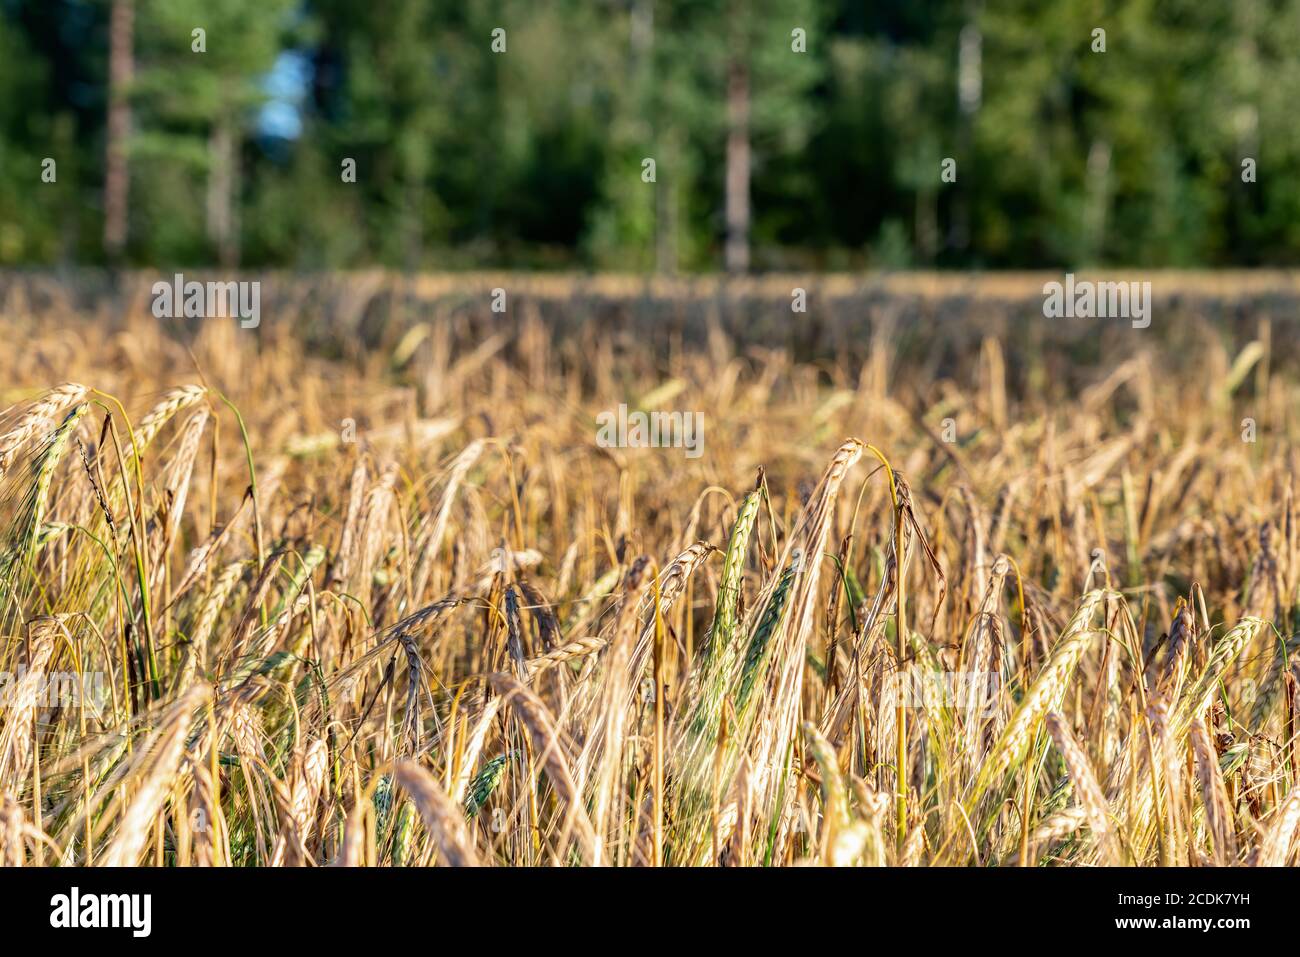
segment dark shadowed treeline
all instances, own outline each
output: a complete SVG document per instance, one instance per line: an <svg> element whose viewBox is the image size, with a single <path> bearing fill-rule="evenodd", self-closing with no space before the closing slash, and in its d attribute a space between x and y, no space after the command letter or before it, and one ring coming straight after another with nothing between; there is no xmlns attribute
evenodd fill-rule
<svg viewBox="0 0 1300 957"><path fill-rule="evenodd" d="M570 267L664 272L881 268L1294 265L1300 258L1300 59L1300 0L1085 2L1081 0L937 0L862 4L831 0L371 0L0 0L0 265L98 264L333 269L376 265L414 269Z"/></svg>

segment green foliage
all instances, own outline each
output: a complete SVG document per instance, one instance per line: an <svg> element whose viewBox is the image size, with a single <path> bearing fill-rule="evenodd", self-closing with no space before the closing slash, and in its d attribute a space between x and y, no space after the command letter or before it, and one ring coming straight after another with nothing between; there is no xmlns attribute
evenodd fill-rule
<svg viewBox="0 0 1300 957"><path fill-rule="evenodd" d="M669 271L719 268L724 234L729 76L741 67L749 78L750 237L756 267L1068 267L1112 263L1157 266L1295 264L1300 246L1300 129L1291 116L1300 91L1300 0L1243 0L1225 5L1183 0L1050 4L1038 0L899 2L864 7L839 0L654 0L461 3L454 0L134 0L129 260L159 266L239 261L250 267L588 267ZM0 265L101 261L110 0L0 0ZM289 135L266 125L263 109L271 103L296 121ZM288 62L303 68L292 94L272 88ZM57 184L39 181L44 157L58 160ZM956 183L939 177L946 157L956 162ZM1242 182L1245 159L1256 162L1256 182ZM1093 30L1106 30L1106 52L1094 51ZM194 29L205 30L205 52L193 51ZM340 175L345 160L356 162L355 183ZM655 160L655 182L642 180L646 159ZM505 51L492 50L496 29L505 30ZM791 49L799 29L807 51Z"/></svg>

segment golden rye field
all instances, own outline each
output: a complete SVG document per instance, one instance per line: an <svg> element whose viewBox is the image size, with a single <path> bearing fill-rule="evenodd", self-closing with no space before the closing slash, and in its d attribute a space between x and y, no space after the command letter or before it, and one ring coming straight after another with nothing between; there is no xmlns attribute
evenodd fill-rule
<svg viewBox="0 0 1300 957"><path fill-rule="evenodd" d="M828 348L805 359L711 329L696 343L653 347L627 331L559 335L524 307L486 336L455 335L455 322L407 314L363 348L313 349L270 314L257 333L209 319L181 335L138 310L108 324L46 308L38 320L10 305L0 324L0 560L0 858L5 864L348 865L1174 865L1295 863L1300 814L1296 633L1300 546L1293 478L1300 380L1278 329L1251 323L1246 336L1121 334L1120 345L1038 354L992 332L940 362L902 353L888 323L856 352ZM619 405L703 412L705 450L598 447L596 416ZM50 675L76 675L100 694L51 696Z"/></svg>

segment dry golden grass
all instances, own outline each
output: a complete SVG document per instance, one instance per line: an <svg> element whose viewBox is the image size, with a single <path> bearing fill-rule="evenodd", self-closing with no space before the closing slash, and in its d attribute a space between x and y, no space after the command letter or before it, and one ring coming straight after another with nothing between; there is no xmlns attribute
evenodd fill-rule
<svg viewBox="0 0 1300 957"><path fill-rule="evenodd" d="M473 338L435 320L397 325L370 348L327 360L269 321L255 334L209 319L184 343L151 321L1 320L0 421L0 670L9 675L0 712L0 861L10 864L306 865L1281 864L1296 863L1299 823L1296 624L1300 617L1300 540L1293 483L1300 376L1268 335L1149 337L1124 329L1121 348L1031 355L991 333L949 362L905 354L887 327L859 350L796 361L788 351L738 344L719 330L668 348L593 329L579 342L557 337L526 307L495 336ZM704 412L706 450L598 448L595 416L622 403ZM49 701L28 669L101 677L103 699ZM1244 417L1257 421L1257 442L1242 441ZM896 694L904 684L931 692L921 701Z"/></svg>

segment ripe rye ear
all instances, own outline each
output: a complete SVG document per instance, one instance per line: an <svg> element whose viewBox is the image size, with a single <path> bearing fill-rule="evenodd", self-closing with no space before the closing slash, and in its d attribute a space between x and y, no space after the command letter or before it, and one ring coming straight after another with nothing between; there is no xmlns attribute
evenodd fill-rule
<svg viewBox="0 0 1300 957"><path fill-rule="evenodd" d="M407 791L419 812L429 833L433 838L446 864L455 867L479 867L479 860L461 809L445 792L429 772L412 761L402 760L397 763L394 772L395 781ZM349 855L356 853L350 848Z"/></svg>

